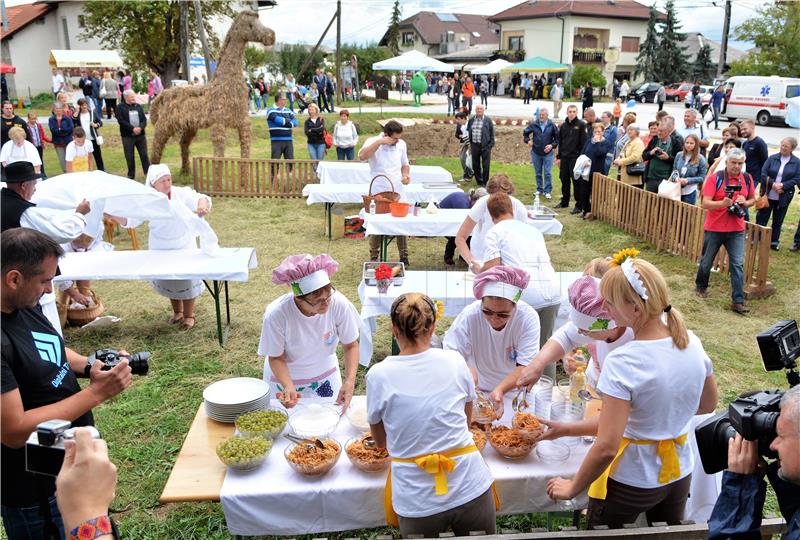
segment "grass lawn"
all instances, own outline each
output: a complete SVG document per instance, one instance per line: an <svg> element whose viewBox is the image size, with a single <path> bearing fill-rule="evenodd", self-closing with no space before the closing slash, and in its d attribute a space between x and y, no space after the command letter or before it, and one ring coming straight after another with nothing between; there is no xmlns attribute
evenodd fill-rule
<svg viewBox="0 0 800 540"><path fill-rule="evenodd" d="M366 240L328 241L324 233L324 213L321 205L307 207L304 200L216 199L209 219L223 246L254 246L260 263L248 282L230 284L233 321L226 349L219 348L215 335L214 303L207 293L198 300L197 324L192 332L182 332L167 323L169 303L143 282L96 282L94 286L110 313L122 318L121 324L93 333L67 328L65 335L68 345L84 353L110 346L152 351L151 370L147 377L137 377L128 391L94 410L97 424L109 444L111 457L120 470L114 514L126 538L153 539L229 538L220 504L159 504L158 499L201 399L205 385L228 376L261 376L263 361L255 354L265 305L287 290L271 283L270 272L284 256L299 252L329 252L340 262L340 271L334 278L335 287L358 305L357 289L361 266L368 253ZM556 271L580 271L588 260L631 245L642 249L642 256L660 267L670 284L672 305L684 312L689 328L699 335L714 363L723 405L747 389L786 387L782 373L764 373L754 336L780 319L797 318L800 287L797 271L800 256L787 252L794 230L784 230L783 250L772 254L769 274L779 293L768 299L749 302L752 315L743 318L729 311L730 287L727 275L713 274L708 300L693 296L695 266L683 259L665 254L604 223L583 221L563 212L564 233L559 237L545 237ZM410 239L410 258L413 269L443 270L444 239ZM109 173L124 175L126 170L116 124L101 129L107 144L102 148ZM534 186L531 166L494 164L491 172L506 172L518 186L517 197L529 203ZM268 156L268 137L264 118L254 118L253 157ZM544 515L501 517L502 527L523 530L544 524ZM389 354L390 334L384 317L374 342L377 359ZM377 114L352 115L362 135L378 133ZM459 160L449 157L417 159L418 164L441 165L460 177ZM212 155L208 132L203 131L192 149L193 155ZM180 160L179 148L174 140L163 158L177 174ZM366 530L343 533L331 533L330 537L373 536L385 530ZM46 167L51 175L59 169L53 149L46 149ZM800 203L794 202L785 223L796 224L800 214ZM238 156L238 142L229 131L228 155ZM295 146L297 157L308 158L303 136ZM129 248L127 235L119 235L118 249ZM176 174L176 183L191 184L191 178ZM363 373L359 374L357 391L364 392ZM451 321L445 319L437 329L441 335ZM553 194L561 192L556 170ZM138 235L143 244L148 235L144 226ZM325 115L329 125L337 115ZM777 511L772 497L769 509ZM354 205L344 212L356 213Z"/></svg>

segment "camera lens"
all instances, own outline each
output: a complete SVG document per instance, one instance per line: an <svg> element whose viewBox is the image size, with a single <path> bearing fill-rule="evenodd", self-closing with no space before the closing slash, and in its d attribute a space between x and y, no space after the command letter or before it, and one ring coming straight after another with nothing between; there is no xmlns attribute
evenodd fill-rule
<svg viewBox="0 0 800 540"><path fill-rule="evenodd" d="M758 440L763 440L771 442L777 436L776 427L780 412L759 412L753 415L752 424L753 428Z"/></svg>
<svg viewBox="0 0 800 540"><path fill-rule="evenodd" d="M130 355L129 364L133 375L147 375L149 369L149 365L148 361L151 355L149 352L143 351Z"/></svg>

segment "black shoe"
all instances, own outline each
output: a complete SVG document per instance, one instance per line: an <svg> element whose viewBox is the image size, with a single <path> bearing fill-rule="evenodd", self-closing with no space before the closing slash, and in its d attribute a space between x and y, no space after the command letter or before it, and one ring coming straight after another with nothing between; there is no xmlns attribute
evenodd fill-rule
<svg viewBox="0 0 800 540"><path fill-rule="evenodd" d="M774 251L779 251L780 247L779 243L774 245L771 245L771 249Z"/></svg>
<svg viewBox="0 0 800 540"><path fill-rule="evenodd" d="M454 266L455 264L454 259L451 257L444 257L444 261L447 266Z"/></svg>
<svg viewBox="0 0 800 540"><path fill-rule="evenodd" d="M557 209L568 208L568 203L560 202L554 206L554 209Z"/></svg>
<svg viewBox="0 0 800 540"><path fill-rule="evenodd" d="M732 304L731 306L731 310L738 314L742 315L746 315L751 311L743 304Z"/></svg>
<svg viewBox="0 0 800 540"><path fill-rule="evenodd" d="M573 215L576 214L580 213L583 211L577 206L573 208L573 210L569 213Z"/></svg>
<svg viewBox="0 0 800 540"><path fill-rule="evenodd" d="M695 294L699 297L703 298L707 298L708 297L708 293L706 288L696 288L695 290Z"/></svg>
<svg viewBox="0 0 800 540"><path fill-rule="evenodd" d="M400 257L400 263L401 261L404 265L406 270L407 269L410 267L409 259L406 257L406 258Z"/></svg>

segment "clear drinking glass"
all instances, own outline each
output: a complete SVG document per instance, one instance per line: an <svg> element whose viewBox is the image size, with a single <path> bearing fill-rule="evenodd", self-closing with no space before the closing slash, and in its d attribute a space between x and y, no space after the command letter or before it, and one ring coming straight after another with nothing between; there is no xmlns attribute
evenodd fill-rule
<svg viewBox="0 0 800 540"><path fill-rule="evenodd" d="M538 417L544 419L549 419L550 415L550 406L552 399L553 379L547 376L542 376L533 387L531 391L532 391L534 398L534 414Z"/></svg>

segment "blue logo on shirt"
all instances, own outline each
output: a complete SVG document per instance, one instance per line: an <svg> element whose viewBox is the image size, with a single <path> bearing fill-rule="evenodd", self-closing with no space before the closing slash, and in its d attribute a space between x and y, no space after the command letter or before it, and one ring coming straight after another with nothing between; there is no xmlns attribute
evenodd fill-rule
<svg viewBox="0 0 800 540"><path fill-rule="evenodd" d="M31 334L34 340L35 345L39 353L41 359L46 362L53 363L55 366L60 367L62 362L61 353L61 345L59 337L55 335L31 331Z"/></svg>

